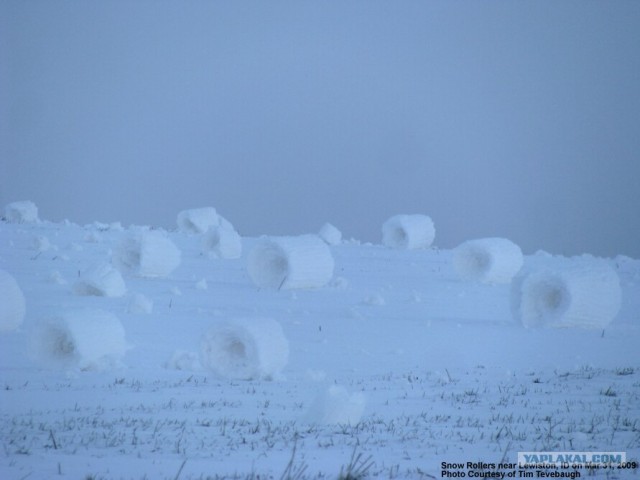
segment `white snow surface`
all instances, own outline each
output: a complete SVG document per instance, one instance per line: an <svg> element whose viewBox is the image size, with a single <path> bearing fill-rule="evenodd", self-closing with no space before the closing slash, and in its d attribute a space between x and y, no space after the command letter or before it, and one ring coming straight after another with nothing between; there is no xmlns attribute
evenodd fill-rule
<svg viewBox="0 0 640 480"><path fill-rule="evenodd" d="M462 279L487 283L510 283L512 279L520 270L523 264L523 255L521 249L513 242L504 238L483 238L464 242L453 250L453 266Z"/></svg>
<svg viewBox="0 0 640 480"><path fill-rule="evenodd" d="M435 238L435 229L433 221L429 216L420 214L402 214L390 217L382 226L382 240L383 244L389 247L401 249L421 249L430 247Z"/></svg>
<svg viewBox="0 0 640 480"><path fill-rule="evenodd" d="M331 248L336 278L319 288L293 290L256 288L248 273L248 253L235 260L213 262L203 254L199 236L178 231L160 234L183 252L170 277L125 275L129 295L118 297L73 295L69 288L90 266L107 263L124 240L138 235L140 228L119 229L49 222L15 223L0 220L0 268L15 279L26 299L26 313L21 329L0 333L0 432L0 479L127 479L282 478L289 465L306 468L302 478L336 478L352 458L372 459L366 478L441 478L441 462L516 462L518 451L625 451L629 460L640 460L640 261L628 257L583 260L610 265L618 276L621 299L618 311L608 324L585 329L571 321L566 328L526 328L511 310L512 285L462 281L453 266L453 251L429 249L407 250L344 242ZM280 327L289 347L288 359L274 379L231 380L200 364L200 344L212 327L238 319L272 318ZM523 272L564 272L575 260L542 253L524 256ZM594 310L606 289L587 274L580 284L578 270L570 270L570 288L586 285ZM637 479L638 470L582 472L582 478ZM61 248L34 253L32 239L42 236ZM243 253L263 244L264 239L242 238ZM130 305L143 303L143 297L154 304L142 316ZM332 416L318 414L307 423L309 412L331 412ZM369 298L382 298L384 302L362 302ZM204 278L207 290L196 287Z"/></svg>

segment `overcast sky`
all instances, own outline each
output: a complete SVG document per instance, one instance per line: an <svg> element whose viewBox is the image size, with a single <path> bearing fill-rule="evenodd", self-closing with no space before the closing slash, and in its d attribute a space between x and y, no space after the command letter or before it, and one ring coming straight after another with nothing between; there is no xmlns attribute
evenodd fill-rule
<svg viewBox="0 0 640 480"><path fill-rule="evenodd" d="M329 220L348 237L380 243L382 222L395 213L424 213L434 218L437 245L448 249L467 239L489 236L509 237L529 253L541 249L561 254L640 255L640 2L636 1L280 1L274 2L152 1L0 1L0 201L34 200L43 219L81 223L117 221L173 228L179 209L213 205L244 235L313 233Z"/></svg>

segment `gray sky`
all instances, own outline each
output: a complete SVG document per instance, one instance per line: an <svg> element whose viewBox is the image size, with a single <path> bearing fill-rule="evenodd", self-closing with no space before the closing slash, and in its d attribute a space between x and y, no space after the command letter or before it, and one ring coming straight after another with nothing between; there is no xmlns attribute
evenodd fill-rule
<svg viewBox="0 0 640 480"><path fill-rule="evenodd" d="M487 236L507 236L529 253L539 249L562 254L640 255L640 1L336 1L332 2L28 1L0 0L0 202L30 199L38 203L41 219L87 223L95 220L174 227L179 209L213 205L244 235L307 233L330 220L348 237L380 243L382 222L395 213L430 214L436 225L436 244L446 249L468 239Z"/></svg>

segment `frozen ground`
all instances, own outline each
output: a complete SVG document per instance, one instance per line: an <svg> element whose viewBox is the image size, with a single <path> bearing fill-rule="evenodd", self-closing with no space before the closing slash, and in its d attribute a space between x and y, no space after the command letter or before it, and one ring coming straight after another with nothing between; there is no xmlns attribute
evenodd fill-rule
<svg viewBox="0 0 640 480"><path fill-rule="evenodd" d="M13 275L26 297L26 319L18 331L0 334L0 391L2 446L0 453L0 479L90 479L311 478L356 478L361 473L373 478L441 478L441 463L516 462L518 451L621 451L636 462L640 457L640 261L620 257L609 260L622 279L622 309L606 329L525 329L511 317L508 284L490 285L459 280L450 250L401 250L349 242L330 247L335 261L334 277L326 287L308 290L259 290L247 275L247 255L257 239L243 239L241 259L215 259L203 252L201 235L177 231L167 234L181 252L181 263L168 276L147 278L123 271L126 290L123 296L80 295L78 287L98 266L111 263L112 255L131 232L117 225L19 224L0 222L0 268ZM290 345L288 363L274 380L227 380L199 367L200 341L211 326L225 319L264 317L278 320ZM42 321L78 308L103 309L121 320L129 347L119 365L94 371L39 362L31 340ZM581 471L582 477L640 478L638 469ZM526 255L525 266L549 259Z"/></svg>

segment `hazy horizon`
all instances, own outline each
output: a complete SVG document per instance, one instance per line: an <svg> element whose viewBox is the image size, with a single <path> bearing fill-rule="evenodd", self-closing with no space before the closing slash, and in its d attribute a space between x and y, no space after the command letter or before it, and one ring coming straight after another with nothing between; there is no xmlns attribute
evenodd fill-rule
<svg viewBox="0 0 640 480"><path fill-rule="evenodd" d="M244 235L315 233L326 221L335 224L347 238L380 243L382 222L397 213L425 213L435 221L437 247L449 248L473 237L500 236L512 239L528 254L540 249L561 254L640 255L640 2L501 2L226 2L0 1L0 203L31 199L38 205L41 219L132 223L174 228L177 212L190 207L213 206Z"/></svg>

